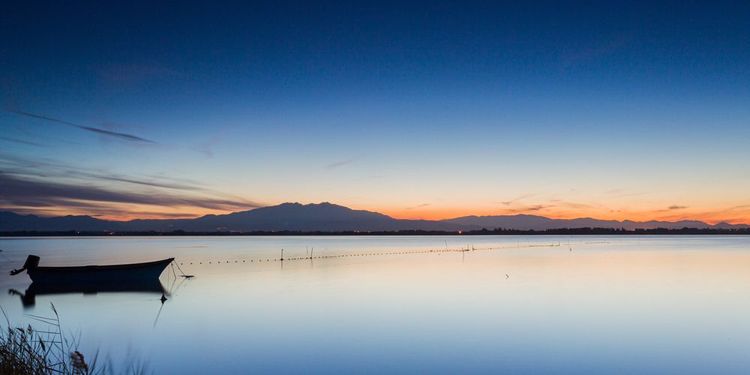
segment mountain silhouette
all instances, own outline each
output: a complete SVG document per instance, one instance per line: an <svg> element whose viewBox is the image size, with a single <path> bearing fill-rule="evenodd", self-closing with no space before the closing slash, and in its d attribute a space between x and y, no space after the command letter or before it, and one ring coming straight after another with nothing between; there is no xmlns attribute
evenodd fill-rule
<svg viewBox="0 0 750 375"><path fill-rule="evenodd" d="M0 211L0 231L67 231L71 230L88 231L102 231L111 230L115 222L98 219L88 216L72 216L72 215L56 217L41 217L34 215L23 215L5 211Z"/></svg>
<svg viewBox="0 0 750 375"><path fill-rule="evenodd" d="M708 228L722 229L744 228L748 226L723 223L713 225L698 221L648 221L644 222L604 220L589 218L565 219L554 219L541 216L527 215L469 216L443 220L417 220L397 219L380 213L363 210L355 210L335 204L325 202L317 204L288 203L221 215L208 215L191 219L139 219L127 221L110 221L87 216L42 217L0 211L0 232L28 231L137 232L153 231L160 232L184 231L191 232L241 232L264 231L338 232L345 231L401 231L412 230L435 231L465 231L487 229L541 230L568 228L621 228L629 230L663 228L670 229L693 228L704 229Z"/></svg>
<svg viewBox="0 0 750 375"><path fill-rule="evenodd" d="M498 228L522 230L543 230L567 228L613 228L630 230L641 229L654 229L658 228L671 229L691 228L702 229L723 229L744 228L748 225L735 225L724 223L713 225L704 222L692 220L686 220L673 222L665 221L648 221L642 222L627 220L622 221L610 220L602 220L591 218L561 219L553 219L541 216L520 214L516 215L478 216L468 216L444 220L443 221L466 227L494 229Z"/></svg>

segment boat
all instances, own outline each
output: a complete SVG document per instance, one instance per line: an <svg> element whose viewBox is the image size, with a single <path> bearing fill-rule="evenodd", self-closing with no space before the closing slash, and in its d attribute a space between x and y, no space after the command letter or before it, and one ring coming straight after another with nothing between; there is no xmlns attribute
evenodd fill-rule
<svg viewBox="0 0 750 375"><path fill-rule="evenodd" d="M175 258L169 258L150 262L126 264L47 267L38 266L40 258L34 255L29 255L22 268L11 271L10 275L16 275L26 271L33 282L43 284L83 284L130 283L157 280L163 271Z"/></svg>

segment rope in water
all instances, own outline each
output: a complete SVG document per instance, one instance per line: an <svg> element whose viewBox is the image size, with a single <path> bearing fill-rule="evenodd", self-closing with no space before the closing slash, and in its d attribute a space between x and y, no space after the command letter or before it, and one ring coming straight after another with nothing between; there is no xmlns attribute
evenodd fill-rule
<svg viewBox="0 0 750 375"><path fill-rule="evenodd" d="M453 253L477 251L488 251L510 249L550 247L559 247L562 245L558 242L556 243L532 244L522 245L518 244L505 246L481 247L469 246L457 248L406 250L384 251L379 251L360 253L348 253L321 255L312 256L312 251L309 256L283 257L283 248L281 252L281 257L277 258L266 257L237 259L229 260L210 261L174 262L182 274L181 276L188 278L193 275L186 275L179 267L180 265L209 264L251 263L278 262L331 259L335 259L353 257L378 256L420 254L427 254L432 253L436 254L447 253Z"/></svg>
<svg viewBox="0 0 750 375"><path fill-rule="evenodd" d="M186 274L185 273L181 268L179 263L175 262L172 262L177 268L179 270L181 274L180 276L184 278L190 278L194 277L194 275L190 275Z"/></svg>

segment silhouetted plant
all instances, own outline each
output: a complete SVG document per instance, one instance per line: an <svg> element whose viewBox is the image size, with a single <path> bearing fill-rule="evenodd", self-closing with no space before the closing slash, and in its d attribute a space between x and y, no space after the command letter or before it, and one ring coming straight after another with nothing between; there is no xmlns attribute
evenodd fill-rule
<svg viewBox="0 0 750 375"><path fill-rule="evenodd" d="M43 330L38 330L29 325L24 328L12 326L4 310L1 309L7 324L5 329L0 329L0 374L9 375L49 375L53 374L72 375L105 375L114 373L112 366L98 366L98 352L89 358L78 350L78 346L80 337L66 337L62 332L59 316L55 307L50 304L55 317L47 317L31 315L29 316L48 328ZM146 369L139 361L134 361L125 368L124 373L133 374L146 374Z"/></svg>

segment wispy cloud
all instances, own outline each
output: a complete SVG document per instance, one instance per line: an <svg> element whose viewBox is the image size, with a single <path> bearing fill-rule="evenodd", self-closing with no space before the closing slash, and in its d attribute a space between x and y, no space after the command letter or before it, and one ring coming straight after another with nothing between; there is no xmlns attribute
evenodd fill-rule
<svg viewBox="0 0 750 375"><path fill-rule="evenodd" d="M710 223L715 223L724 222L736 224L749 224L747 219L750 212L750 204L737 205L721 208L700 210L696 207L692 207L675 205L662 209L645 212L653 217L657 214L661 214L657 219L664 220L699 220ZM690 211L684 211L690 207Z"/></svg>
<svg viewBox="0 0 750 375"><path fill-rule="evenodd" d="M135 217L136 213L144 213L139 217L159 217L160 213L170 213L162 217L179 216L190 216L189 212L208 213L212 211L219 213L249 209L263 206L259 203L219 192L192 181L164 176L135 176L112 173L105 170L78 168L53 161L41 160L30 160L0 153L0 209L22 212L46 214L67 214L74 213L96 215L110 215L110 217Z"/></svg>
<svg viewBox="0 0 750 375"><path fill-rule="evenodd" d="M684 210L688 208L688 206L680 205L671 205L663 209L657 209L652 211L655 213L661 214L668 213L669 216L665 216L668 218L672 218L676 217L673 215L677 215L679 214L674 211L679 211Z"/></svg>
<svg viewBox="0 0 750 375"><path fill-rule="evenodd" d="M612 189L604 192L604 194L608 196L610 198L620 198L636 196L645 195L649 193L644 192L637 192L631 191L624 189Z"/></svg>
<svg viewBox="0 0 750 375"><path fill-rule="evenodd" d="M207 142L203 142L205 143L200 143L195 145L191 147L192 150L197 152L203 155L207 158L209 158L209 159L214 157L214 152L212 144L211 144Z"/></svg>
<svg viewBox="0 0 750 375"><path fill-rule="evenodd" d="M0 136L0 140L2 140L8 142L26 145L38 147L44 147L44 145L34 142L20 139L2 136Z"/></svg>
<svg viewBox="0 0 750 375"><path fill-rule="evenodd" d="M552 206L542 205L531 205L533 206L528 206L523 209L525 211L539 211L549 207L551 207Z"/></svg>
<svg viewBox="0 0 750 375"><path fill-rule="evenodd" d="M33 160L16 157L0 153L0 169L12 175L41 178L54 178L77 179L92 181L103 181L120 182L151 187L192 191L211 191L198 184L199 183L160 176L137 177L118 174L102 170L79 168L57 162L42 160Z"/></svg>
<svg viewBox="0 0 750 375"><path fill-rule="evenodd" d="M586 203L574 202L562 200L553 200L549 202L553 202L556 204L555 205L568 208L579 209L588 209L597 207L597 205L590 204Z"/></svg>
<svg viewBox="0 0 750 375"><path fill-rule="evenodd" d="M220 130L219 134L218 134L192 146L189 148L192 150L202 154L208 158L213 158L215 153L215 147L219 144L223 137L224 132Z"/></svg>
<svg viewBox="0 0 750 375"><path fill-rule="evenodd" d="M206 189L198 186L179 183L177 182L152 180L148 179L141 179L113 174L81 172L73 172L79 176L111 181L128 183L138 185L162 188L193 191L202 191Z"/></svg>
<svg viewBox="0 0 750 375"><path fill-rule="evenodd" d="M151 143L155 143L157 142L131 134L112 131L94 127L82 125L67 121L51 117L45 115L32 113L19 110L7 109L8 112L14 113L22 116L49 121L73 127L94 133L123 140L132 142Z"/></svg>
<svg viewBox="0 0 750 375"><path fill-rule="evenodd" d="M356 158L352 158L333 162L329 164L325 165L325 169L331 170L342 167L346 165L350 164L356 161L358 158L354 157Z"/></svg>
<svg viewBox="0 0 750 375"><path fill-rule="evenodd" d="M537 194L530 193L526 193L509 200L500 202L502 205L509 206L519 201L530 198L536 195Z"/></svg>
<svg viewBox="0 0 750 375"><path fill-rule="evenodd" d="M406 207L405 210L412 210L427 207L432 205L429 203L423 203L414 206Z"/></svg>
<svg viewBox="0 0 750 375"><path fill-rule="evenodd" d="M513 208L504 209L502 213L509 214L517 214L541 211L555 206L552 205L534 204L536 205L526 205Z"/></svg>
<svg viewBox="0 0 750 375"><path fill-rule="evenodd" d="M155 143L154 141L143 138L136 136L124 133L115 132L97 128L85 126L79 126L79 128L92 132L108 136L119 138L124 140L131 141L151 143Z"/></svg>
<svg viewBox="0 0 750 375"><path fill-rule="evenodd" d="M121 190L116 190L111 188L91 185L78 185L49 181L26 179L0 172L0 202L13 205L17 204L33 206L74 206L82 202L120 203L149 205L167 207L194 207L217 210L226 210L254 208L261 206L256 203L248 201L240 201L199 196L174 194L167 194L163 192L153 193L145 193Z"/></svg>

